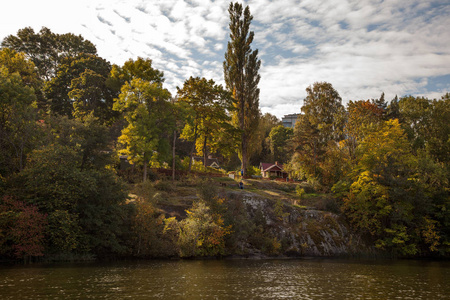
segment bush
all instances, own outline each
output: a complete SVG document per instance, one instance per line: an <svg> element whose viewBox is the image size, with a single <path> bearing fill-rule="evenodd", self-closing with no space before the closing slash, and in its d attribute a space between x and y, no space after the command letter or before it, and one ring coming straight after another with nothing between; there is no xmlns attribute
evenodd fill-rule
<svg viewBox="0 0 450 300"><path fill-rule="evenodd" d="M250 166L247 170L247 176L253 176L253 175L257 176L261 176L261 171L259 167L254 166Z"/></svg>
<svg viewBox="0 0 450 300"><path fill-rule="evenodd" d="M296 193L299 198L299 199L303 199L304 195L305 195L305 191L304 188L303 188L299 185L297 185L295 191L296 189Z"/></svg>
<svg viewBox="0 0 450 300"><path fill-rule="evenodd" d="M154 184L154 188L160 191L170 192L174 191L174 183L170 181L167 181L159 180Z"/></svg>

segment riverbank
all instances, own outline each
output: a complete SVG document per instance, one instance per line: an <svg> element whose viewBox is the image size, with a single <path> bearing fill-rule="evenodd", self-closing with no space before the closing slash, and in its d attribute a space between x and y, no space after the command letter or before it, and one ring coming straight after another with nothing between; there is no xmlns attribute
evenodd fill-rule
<svg viewBox="0 0 450 300"><path fill-rule="evenodd" d="M134 186L130 199L132 203L150 203L165 220L172 219L180 224L186 221L195 202L204 201L210 210L209 215L220 215L223 227L229 227L229 233L224 236L220 251L216 253L218 256L262 259L273 257L333 257L374 256L380 254L372 247L367 245L361 237L354 233L338 212L336 200L326 194L319 194L306 184L301 185L306 191L300 199L295 190L301 183L290 183L257 179L243 179L244 189L239 189L238 181L223 177L210 179L186 179L182 181L158 181ZM184 253L179 257L195 257L209 255L210 253L192 251ZM186 234L186 230L181 229L177 234ZM209 239L204 236L200 244ZM174 253L168 256L178 256ZM200 236L204 233L195 233Z"/></svg>

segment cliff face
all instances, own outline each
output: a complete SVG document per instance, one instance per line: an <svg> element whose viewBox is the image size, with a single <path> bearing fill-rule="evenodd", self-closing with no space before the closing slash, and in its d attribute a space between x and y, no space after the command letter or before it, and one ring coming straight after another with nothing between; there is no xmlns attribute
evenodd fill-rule
<svg viewBox="0 0 450 300"><path fill-rule="evenodd" d="M348 226L339 215L329 212L299 207L294 205L288 205L284 202L265 198L255 194L242 191L237 192L233 191L227 193L227 199L241 202L244 215L260 228L261 234L259 238L266 241L262 247L256 242L250 242L256 238L254 233L250 237L238 239L236 249L238 254L251 255L264 255L268 254L290 256L323 256L327 257L336 256L356 255L373 252L362 240L359 236L351 232Z"/></svg>

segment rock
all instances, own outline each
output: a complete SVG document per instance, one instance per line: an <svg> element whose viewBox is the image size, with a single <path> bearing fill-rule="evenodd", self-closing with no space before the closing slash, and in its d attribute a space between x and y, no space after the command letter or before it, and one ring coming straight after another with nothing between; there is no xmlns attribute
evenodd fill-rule
<svg viewBox="0 0 450 300"><path fill-rule="evenodd" d="M327 257L353 255L360 253L369 253L375 251L363 243L361 237L351 231L341 216L334 213L312 209L302 209L286 204L282 208L282 212L275 210L275 201L247 192L239 192L231 191L227 196L244 203L246 217L251 220L257 218L258 214L263 217L263 223L264 232L262 237L265 241L261 242L263 250L254 245L250 245L247 240L238 242L243 244L240 249L245 249L247 255L261 257L261 251L265 254L273 255L298 256L322 256ZM267 249L272 242L272 249Z"/></svg>

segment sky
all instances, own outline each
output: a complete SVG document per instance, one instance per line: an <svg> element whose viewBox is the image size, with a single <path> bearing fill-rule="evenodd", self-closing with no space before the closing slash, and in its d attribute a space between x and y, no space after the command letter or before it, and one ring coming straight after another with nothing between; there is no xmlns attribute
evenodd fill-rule
<svg viewBox="0 0 450 300"><path fill-rule="evenodd" d="M305 89L316 82L330 82L339 93L345 106L350 101L380 98L382 91L388 101L397 96L412 95L439 98L450 90L450 0L250 0L241 2L244 6L249 5L253 20L250 28L255 34L251 49L258 49L261 61L260 108L263 113L269 112L280 118L286 114L299 113L306 94ZM82 36L96 45L99 56L115 64L122 65L125 61L139 57L151 58L154 67L164 72L166 88L175 96L177 87L182 87L185 80L192 76L206 77L224 85L223 74L223 63L229 37L229 21L228 8L231 1L213 0L43 0L15 0L3 3L0 15L0 40L24 27L31 27L37 32L44 26L56 33L72 33Z"/></svg>

